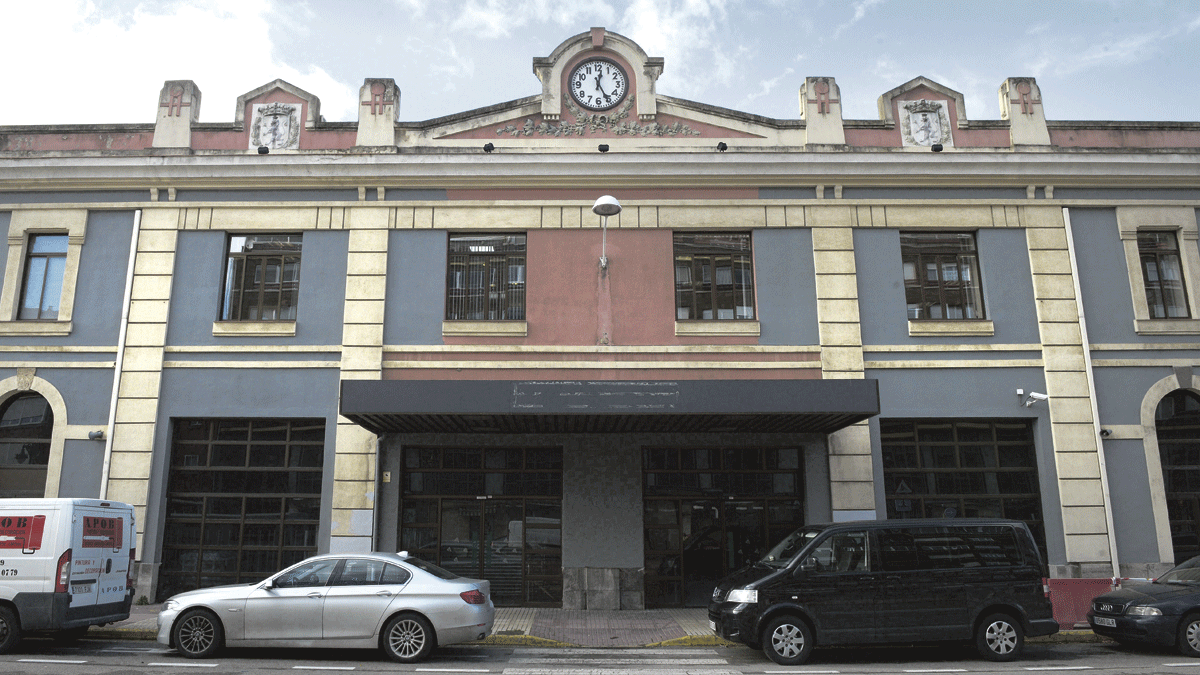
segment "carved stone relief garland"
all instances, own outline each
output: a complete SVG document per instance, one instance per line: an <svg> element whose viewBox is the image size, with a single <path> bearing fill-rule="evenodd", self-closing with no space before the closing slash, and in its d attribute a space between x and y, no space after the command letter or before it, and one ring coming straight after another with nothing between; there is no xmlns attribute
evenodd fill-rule
<svg viewBox="0 0 1200 675"><path fill-rule="evenodd" d="M496 130L497 135L508 134L512 136L582 136L600 132L611 132L617 135L642 136L700 136L699 132L679 122L668 125L661 125L656 122L642 124L626 121L635 102L635 97L631 95L620 109L611 114L586 113L571 101L567 100L567 109L575 121L571 123L566 122L556 125L544 121L536 124L529 118L520 128L511 124Z"/></svg>

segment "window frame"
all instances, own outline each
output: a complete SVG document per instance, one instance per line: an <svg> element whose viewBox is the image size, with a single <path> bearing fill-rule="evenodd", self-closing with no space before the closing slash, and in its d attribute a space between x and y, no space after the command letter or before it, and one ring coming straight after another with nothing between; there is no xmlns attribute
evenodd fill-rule
<svg viewBox="0 0 1200 675"><path fill-rule="evenodd" d="M672 232L672 273L676 335L698 336L759 335L759 321L752 231L684 231ZM728 292L733 303L731 308L719 307L717 280L719 267L711 261L717 257L730 257L730 288ZM745 251L737 251L680 240L689 237L721 237L745 237ZM697 257L710 260L710 290L703 290L703 263L697 276ZM697 299L701 293L708 293L712 315L709 319L698 316L703 311ZM687 269L690 277L685 283L680 280L680 269ZM738 316L739 307L749 307L750 316ZM732 311L734 316L722 318L719 314L723 309ZM741 268L733 258L744 256L746 265ZM688 294L691 300L685 308L682 302L683 294ZM748 300L750 305L737 305L739 299ZM681 251L681 247L693 246L693 251ZM681 317L682 308L688 311L688 317ZM681 258L690 258L681 266Z"/></svg>
<svg viewBox="0 0 1200 675"><path fill-rule="evenodd" d="M902 265L905 270L912 263L914 275L912 284L906 272L902 274L906 293L905 304L909 321L947 321L954 322L987 320L977 233L973 231L946 230L942 231L903 231L899 233ZM944 316L911 316L912 308L907 296L910 285L915 285L920 290L921 300L919 309L935 306L942 308ZM950 317L948 310L952 305L948 304L948 296L958 293L966 302L973 293L978 316L966 316L972 304L964 302L961 306L964 311L963 316ZM928 270L931 264L937 273L936 287L937 303L930 302L926 292L932 289L928 284L928 276L922 274L922 270ZM956 247L947 240L944 244L934 243L935 238L945 238L952 236L964 241L969 237L970 249ZM905 240L929 236L930 242L917 248L914 242ZM946 279L944 273L952 262L956 278L952 280Z"/></svg>
<svg viewBox="0 0 1200 675"><path fill-rule="evenodd" d="M443 323L443 336L466 337L492 336L507 337L523 337L527 335L529 248L528 234L524 231L515 232L448 232L447 239ZM478 289L482 295L500 295L500 305L493 309L491 298L484 298L486 303L481 316L469 316L471 279L475 265L483 265L481 281L486 282L491 274L500 269L504 290L492 291L490 282ZM473 241L478 246L493 245L501 250L491 252L477 251L455 252L456 242L469 247ZM514 282L512 275L515 270L519 270L519 279ZM497 317L486 316L493 312L499 312ZM455 282L461 275L462 285Z"/></svg>
<svg viewBox="0 0 1200 675"><path fill-rule="evenodd" d="M221 303L219 321L240 323L251 322L276 323L281 322L295 322L296 316L272 318L261 318L268 308L280 315L285 314L285 307L290 309L293 314L298 314L300 282L302 260L303 232L267 232L245 233L229 232L226 237L224 272L222 278ZM259 297L250 309L257 309L259 316L253 319L235 315L245 303L233 301L233 277L235 260L267 260L279 258L278 280L273 282L267 278L267 271L272 268L264 264L257 269L253 292ZM259 252L243 250L238 252L233 251L234 240L240 238L250 239L259 237L270 238L290 238L281 242L287 244L299 244L295 252L274 250ZM289 307L282 304L289 284L294 284L294 301ZM237 292L244 295L248 291L245 279L248 266L243 266L240 287ZM295 279L290 281L286 278L290 258L295 258ZM264 298L271 292L278 292L279 301L268 306ZM270 290L271 285L279 287L277 291Z"/></svg>
<svg viewBox="0 0 1200 675"><path fill-rule="evenodd" d="M46 209L42 210L15 210L11 212L8 234L9 248L3 287L0 291L0 335L28 335L61 336L69 335L73 328L72 320L81 254L86 235L88 213L87 209ZM19 315L33 238L40 235L64 235L68 238L65 257L58 316L53 319L19 319Z"/></svg>
<svg viewBox="0 0 1200 675"><path fill-rule="evenodd" d="M1140 335L1200 335L1200 307L1197 303L1197 290L1200 286L1200 230L1197 224L1197 213L1195 207L1152 207L1131 206L1116 208L1117 224L1125 255L1133 308L1134 331ZM1189 317L1152 318L1147 298L1147 288L1142 263L1142 253L1138 244L1139 233L1168 232L1175 234L1179 252L1182 278Z"/></svg>

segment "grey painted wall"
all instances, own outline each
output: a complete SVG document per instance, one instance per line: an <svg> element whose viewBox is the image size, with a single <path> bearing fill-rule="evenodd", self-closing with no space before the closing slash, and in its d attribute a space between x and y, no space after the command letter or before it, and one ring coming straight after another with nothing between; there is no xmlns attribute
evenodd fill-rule
<svg viewBox="0 0 1200 675"><path fill-rule="evenodd" d="M387 306L385 312L384 343L388 345L437 345L442 343L441 327L444 316L448 235L444 230L409 231L390 231L388 249Z"/></svg>
<svg viewBox="0 0 1200 675"><path fill-rule="evenodd" d="M1029 408L1022 406L1015 389L1046 392L1044 374L1040 368L945 368L917 370L897 369L869 369L865 377L879 379L881 414L870 421L876 496L881 518L885 516L883 469L879 419L895 418L1005 419L1014 418L1035 418L1035 438L1042 505L1050 564L1064 564L1063 528L1048 408L1047 403L1039 403Z"/></svg>
<svg viewBox="0 0 1200 675"><path fill-rule="evenodd" d="M1115 209L1082 209L1072 208L1069 212L1075 246L1083 308L1086 314L1090 340L1094 343L1140 343L1154 341L1175 342L1175 338L1142 338L1135 333L1131 286L1123 246L1119 236Z"/></svg>
<svg viewBox="0 0 1200 675"><path fill-rule="evenodd" d="M977 231L976 242L982 279L985 317L993 321L996 335L989 337L915 338L908 335L899 229L857 229L854 233L855 255L863 345L940 344L1036 344L1040 342L1025 232L1020 229L985 229Z"/></svg>
<svg viewBox="0 0 1200 675"><path fill-rule="evenodd" d="M134 211L92 211L88 214L86 237L81 253L77 279L71 335L62 337L16 336L0 337L0 345L34 346L63 345L115 345L118 339L134 216ZM78 359L73 356L71 360L113 360L113 355L92 355L80 354ZM0 225L6 235L10 222L10 213L1 213ZM0 270L6 267L6 261L0 261Z"/></svg>
<svg viewBox="0 0 1200 675"><path fill-rule="evenodd" d="M812 236L810 229L769 230L760 229L753 232L754 276L761 333L759 343L763 345L819 345Z"/></svg>
<svg viewBox="0 0 1200 675"><path fill-rule="evenodd" d="M335 369L199 369L189 370L172 368L163 371L154 444L155 451L151 473L143 561L157 561L165 516L165 488L170 454L171 420L175 418L246 418L251 417L326 418L323 480L321 497L323 505L318 541L322 551L328 544L330 533L330 504L332 495L340 372Z"/></svg>
<svg viewBox="0 0 1200 675"><path fill-rule="evenodd" d="M167 345L253 345L279 343L302 345L341 345L347 268L348 233L343 231L304 231L296 335L285 339L263 338L213 337L213 324L219 317L223 279L226 261L227 233L223 231L187 231L179 233L167 338Z"/></svg>

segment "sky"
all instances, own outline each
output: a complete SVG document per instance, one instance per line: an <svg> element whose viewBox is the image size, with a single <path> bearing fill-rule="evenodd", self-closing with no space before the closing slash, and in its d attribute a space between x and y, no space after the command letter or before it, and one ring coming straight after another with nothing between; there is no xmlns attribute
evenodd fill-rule
<svg viewBox="0 0 1200 675"><path fill-rule="evenodd" d="M164 80L193 80L202 92L200 122L232 123L237 97L278 78L318 96L326 121L356 121L358 92L365 78L393 78L401 91L400 121L423 121L538 94L542 88L532 70L533 58L548 56L563 41L598 26L635 40L649 56L665 58L657 93L777 119L799 118L798 91L806 76L832 76L840 88L844 119L878 120L877 97L921 75L964 94L968 119L1000 119L997 90L1007 77L1036 77L1050 120L1200 121L1200 2L1189 0L313 0L0 0L4 36L0 41L0 125L153 123Z"/></svg>

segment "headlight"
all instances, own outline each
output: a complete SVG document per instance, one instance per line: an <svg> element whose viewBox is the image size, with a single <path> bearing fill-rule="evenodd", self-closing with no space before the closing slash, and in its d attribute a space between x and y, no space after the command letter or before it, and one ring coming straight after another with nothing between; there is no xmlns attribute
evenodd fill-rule
<svg viewBox="0 0 1200 675"><path fill-rule="evenodd" d="M1144 606L1135 606L1128 609L1126 613L1127 615L1136 616L1162 616L1162 611L1156 607Z"/></svg>
<svg viewBox="0 0 1200 675"><path fill-rule="evenodd" d="M163 604L162 609L164 611L169 611L177 609L179 605L179 602L173 599L169 599Z"/></svg>
<svg viewBox="0 0 1200 675"><path fill-rule="evenodd" d="M736 603L757 604L757 590L744 589L732 589L727 596L727 601Z"/></svg>

